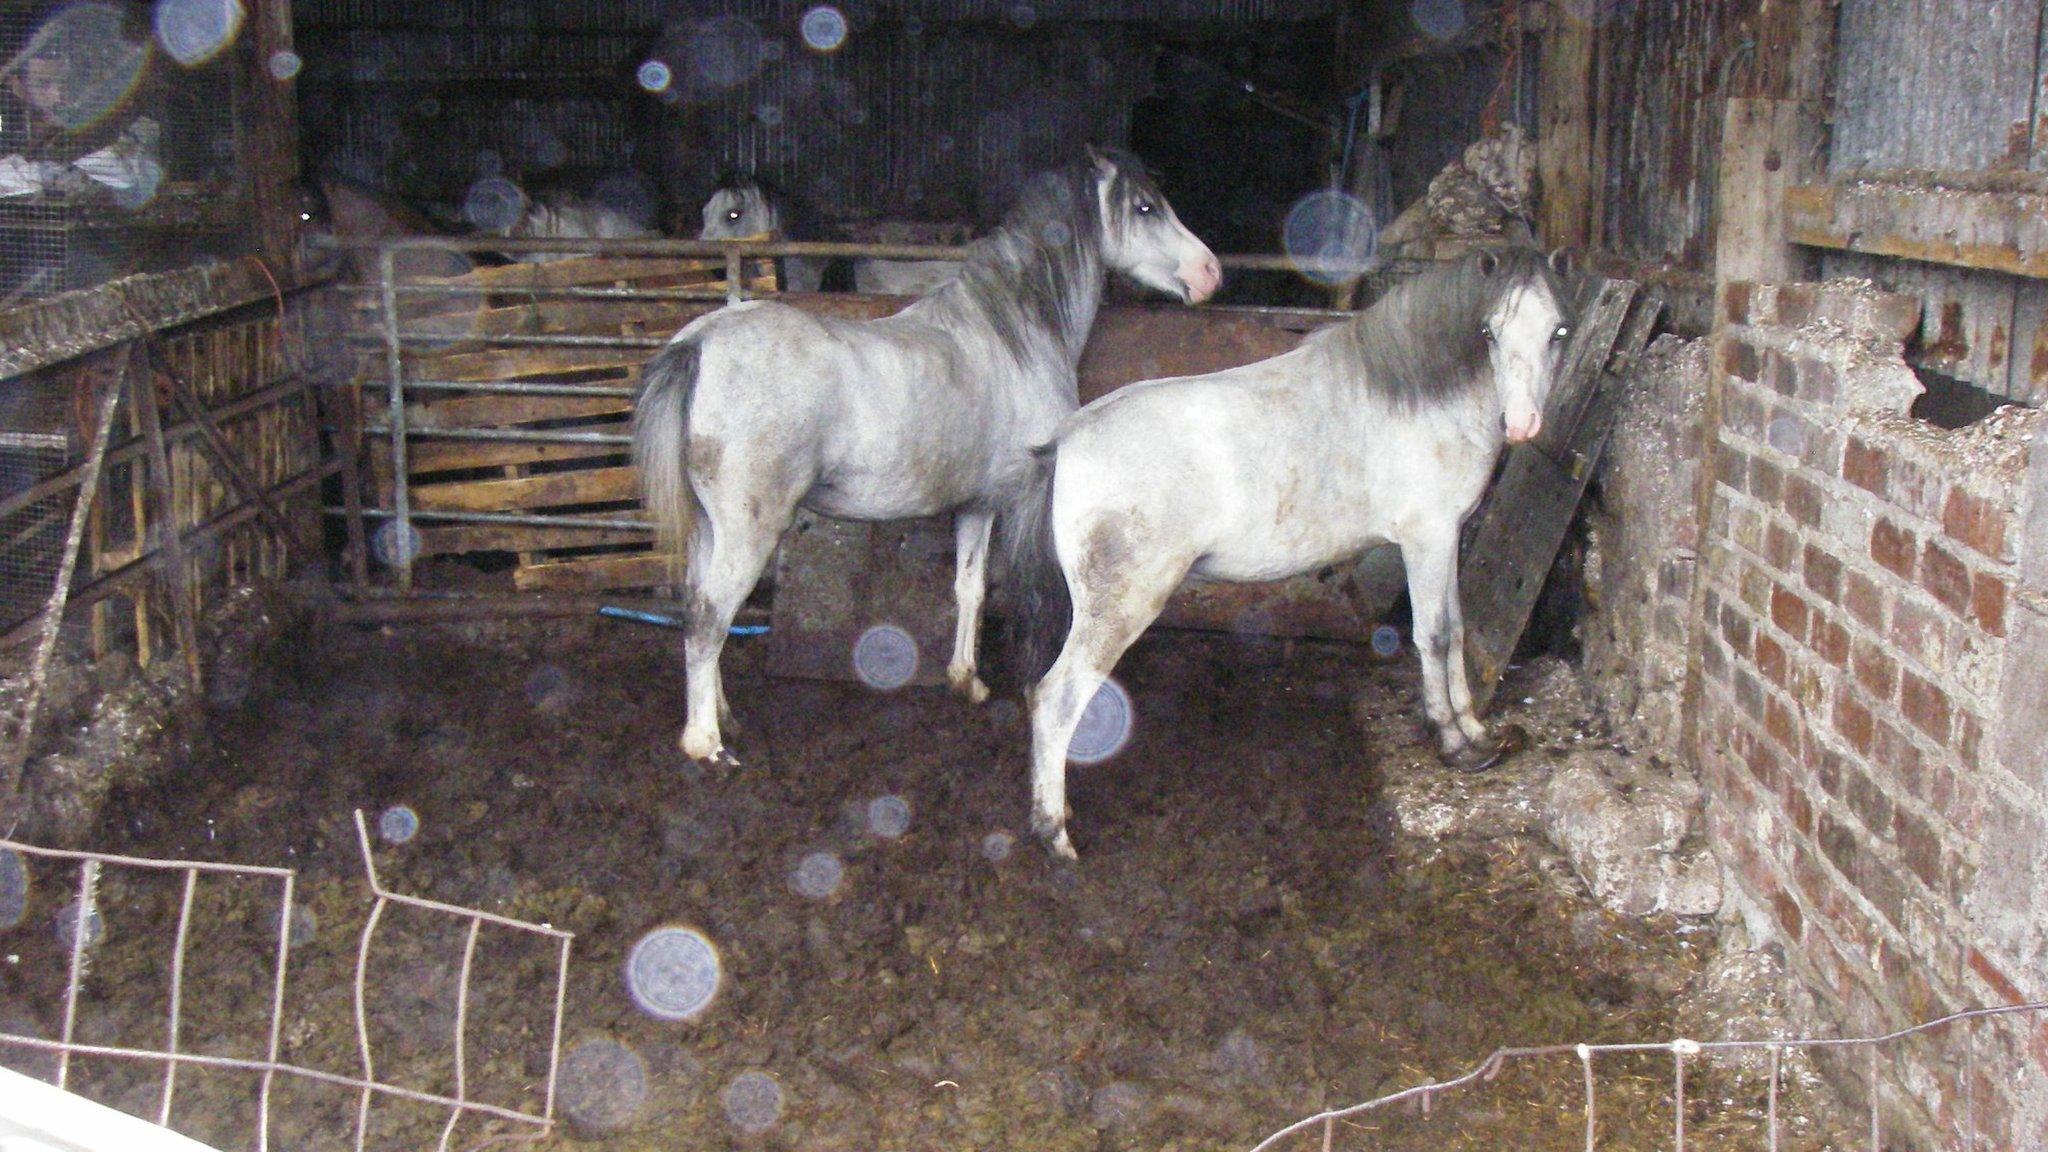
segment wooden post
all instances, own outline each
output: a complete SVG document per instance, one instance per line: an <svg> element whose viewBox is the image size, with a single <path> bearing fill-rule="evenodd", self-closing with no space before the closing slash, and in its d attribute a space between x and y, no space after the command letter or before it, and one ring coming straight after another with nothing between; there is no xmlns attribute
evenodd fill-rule
<svg viewBox="0 0 2048 1152"><path fill-rule="evenodd" d="M1598 159L1594 150L1596 114L1595 86L1599 31L1591 22L1565 17L1553 9L1542 34L1538 100L1539 236L1545 247L1589 248L1593 240L1594 205L1600 185Z"/></svg>
<svg viewBox="0 0 2048 1152"><path fill-rule="evenodd" d="M248 128L242 139L241 164L250 181L259 251L266 265L282 278L294 281L301 279L297 261L300 226L298 205L299 159L294 72L281 80L273 70L273 61L294 61L290 0L257 0L251 6L247 39L249 56L245 82L248 95Z"/></svg>
<svg viewBox="0 0 2048 1152"><path fill-rule="evenodd" d="M148 518L160 536L163 561L158 570L165 589L164 600L170 605L178 641L192 688L190 699L196 703L204 699L202 670L197 633L195 597L191 589L192 571L184 548L183 531L176 517L171 466L152 372L130 372L131 411L137 419L148 448L147 485ZM138 515L137 556L148 553L148 541L139 528L141 520ZM138 599L146 602L146 593L137 593Z"/></svg>

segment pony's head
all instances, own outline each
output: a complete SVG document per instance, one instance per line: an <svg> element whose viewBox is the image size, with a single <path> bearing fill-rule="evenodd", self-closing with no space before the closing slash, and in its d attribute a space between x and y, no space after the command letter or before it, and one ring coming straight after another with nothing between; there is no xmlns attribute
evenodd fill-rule
<svg viewBox="0 0 2048 1152"><path fill-rule="evenodd" d="M1134 157L1091 147L1087 150L1093 169L1102 230L1101 247L1104 263L1146 286L1176 296L1186 303L1199 303L1213 296L1222 284L1221 266L1213 252L1182 224L1152 178Z"/></svg>
<svg viewBox="0 0 2048 1152"><path fill-rule="evenodd" d="M1504 256L1484 252L1476 257L1480 276L1500 280L1499 289L1481 327L1495 387L1502 404L1506 440L1514 444L1530 441L1541 431L1543 409L1571 330L1568 302L1559 273L1565 271L1556 252L1547 262L1530 252Z"/></svg>
<svg viewBox="0 0 2048 1152"><path fill-rule="evenodd" d="M779 209L770 193L761 183L747 178L723 182L703 206L699 240L737 240L764 236L779 237L782 229Z"/></svg>

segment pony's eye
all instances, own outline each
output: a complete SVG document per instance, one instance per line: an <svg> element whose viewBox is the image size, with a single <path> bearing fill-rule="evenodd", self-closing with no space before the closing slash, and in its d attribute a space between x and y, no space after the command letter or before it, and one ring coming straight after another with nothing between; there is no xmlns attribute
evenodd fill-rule
<svg viewBox="0 0 2048 1152"><path fill-rule="evenodd" d="M735 209L727 211L727 220L737 222L743 215L741 211Z"/></svg>
<svg viewBox="0 0 2048 1152"><path fill-rule="evenodd" d="M1483 339L1489 344L1496 341L1497 335L1491 327L1486 325L1482 325L1480 330Z"/></svg>
<svg viewBox="0 0 2048 1152"><path fill-rule="evenodd" d="M1154 211L1154 207L1151 202L1141 200L1135 203L1135 211L1141 214L1149 214Z"/></svg>
<svg viewBox="0 0 2048 1152"><path fill-rule="evenodd" d="M1566 326L1560 326L1553 332L1552 339L1554 342L1566 340L1570 333L1570 329Z"/></svg>

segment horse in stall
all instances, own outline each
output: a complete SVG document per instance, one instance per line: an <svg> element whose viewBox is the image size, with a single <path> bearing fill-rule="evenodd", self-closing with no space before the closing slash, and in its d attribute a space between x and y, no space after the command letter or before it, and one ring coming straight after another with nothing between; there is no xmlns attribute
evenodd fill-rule
<svg viewBox="0 0 2048 1152"><path fill-rule="evenodd" d="M725 177L703 207L700 240L772 239L816 239L824 230L801 207L762 180L754 177ZM853 289L860 293L891 295L924 295L958 273L962 263L952 260L898 260L862 258L852 261ZM819 258L784 257L784 290L804 293L832 288L831 261Z"/></svg>
<svg viewBox="0 0 2048 1152"><path fill-rule="evenodd" d="M601 184L593 194L586 195L564 186L530 194L518 184L507 181L517 198L506 227L492 230L511 238L550 239L652 239L662 235L653 222L652 198L641 204L634 194L638 190L625 183ZM580 253L528 253L508 254L514 262L541 263L577 258Z"/></svg>
<svg viewBox="0 0 2048 1152"><path fill-rule="evenodd" d="M1282 356L1211 374L1145 382L1106 395L1069 417L1037 454L1032 497L1004 524L1018 600L1019 659L1027 680L1045 670L1032 693L1032 827L1058 856L1075 856L1066 828L1065 767L1069 745L1084 710L1127 648L1150 626L1183 578L1244 582L1275 580L1339 563L1382 541L1399 544L1406 566L1427 713L1449 764L1477 771L1500 753L1472 708L1457 587L1458 532L1488 483L1503 444L1533 439L1570 327L1570 300L1557 269L1533 251L1474 256L1405 281L1360 315L1316 332Z"/></svg>
<svg viewBox="0 0 2048 1152"><path fill-rule="evenodd" d="M991 523L1020 496L1030 473L1029 446L1043 442L1078 404L1076 366L1096 315L1110 268L1190 304L1208 299L1222 283L1218 259L1182 223L1135 158L1090 148L1085 159L1034 179L1002 226L977 244L958 275L891 316L859 322L817 317L777 301L749 301L727 306L684 327L645 367L632 444L645 501L664 547L681 562L689 625L686 632L687 720L679 744L690 758L732 760L721 739L720 719L731 722L717 664L731 622L800 505L826 515L863 520L895 520L955 512L957 627L947 678L976 703L988 693L975 668Z"/></svg>

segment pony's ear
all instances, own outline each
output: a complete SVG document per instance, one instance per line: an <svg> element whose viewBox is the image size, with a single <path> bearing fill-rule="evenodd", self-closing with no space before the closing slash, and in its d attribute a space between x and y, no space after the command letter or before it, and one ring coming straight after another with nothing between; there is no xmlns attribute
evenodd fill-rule
<svg viewBox="0 0 2048 1152"><path fill-rule="evenodd" d="M1571 248L1561 246L1548 253L1547 262L1554 273L1567 279L1573 278L1578 273L1578 258Z"/></svg>
<svg viewBox="0 0 2048 1152"><path fill-rule="evenodd" d="M1100 149L1093 141L1085 143L1085 153L1098 175L1104 177L1114 175L1117 169L1115 162Z"/></svg>
<svg viewBox="0 0 2048 1152"><path fill-rule="evenodd" d="M1482 276L1490 277L1498 271L1500 264L1498 255L1490 250L1483 250L1477 254L1477 266Z"/></svg>

